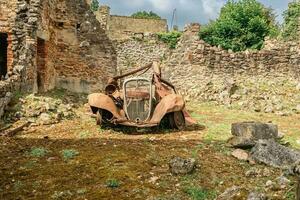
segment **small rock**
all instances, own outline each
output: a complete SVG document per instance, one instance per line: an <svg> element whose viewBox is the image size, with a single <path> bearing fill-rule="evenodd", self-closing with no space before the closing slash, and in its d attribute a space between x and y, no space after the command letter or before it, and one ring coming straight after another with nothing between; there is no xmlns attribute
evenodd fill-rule
<svg viewBox="0 0 300 200"><path fill-rule="evenodd" d="M248 195L248 196L247 200L267 200L267 199L266 195L262 193L252 192Z"/></svg>
<svg viewBox="0 0 300 200"><path fill-rule="evenodd" d="M274 186L274 185L273 181L269 180L268 180L265 185L265 186L269 188L273 186Z"/></svg>
<svg viewBox="0 0 300 200"><path fill-rule="evenodd" d="M285 176L281 176L276 179L278 183L280 188L283 189L287 187L290 183L291 181L287 178Z"/></svg>
<svg viewBox="0 0 300 200"><path fill-rule="evenodd" d="M231 155L239 160L247 161L249 157L248 152L244 151L246 150L239 149L237 149L233 151Z"/></svg>
<svg viewBox="0 0 300 200"><path fill-rule="evenodd" d="M253 168L249 169L247 172L246 170L245 176L248 177L254 177L258 176L259 172L259 170L255 168Z"/></svg>
<svg viewBox="0 0 300 200"><path fill-rule="evenodd" d="M296 90L300 91L300 81L296 86Z"/></svg>
<svg viewBox="0 0 300 200"><path fill-rule="evenodd" d="M171 173L176 175L181 174L189 174L193 172L195 170L196 166L196 160L192 158L190 158L186 159L178 157L173 157L169 163L169 166Z"/></svg>
<svg viewBox="0 0 300 200"><path fill-rule="evenodd" d="M240 187L234 186L233 187L226 189L224 193L221 194L221 195L217 197L217 200L227 200L242 199L245 194L246 193L248 192L244 189Z"/></svg>

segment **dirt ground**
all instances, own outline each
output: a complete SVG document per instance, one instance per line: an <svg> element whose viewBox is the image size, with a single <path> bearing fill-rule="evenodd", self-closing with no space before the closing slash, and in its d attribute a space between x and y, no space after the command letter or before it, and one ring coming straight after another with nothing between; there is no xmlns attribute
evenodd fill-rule
<svg viewBox="0 0 300 200"><path fill-rule="evenodd" d="M297 142L300 138L300 115L295 115L286 117L282 117L271 114L262 114L239 111L211 104L194 102L188 104L188 108L199 123L198 127L179 132L168 130L152 133L141 131L137 133L123 132L119 130L101 129L95 125L95 119L90 116L87 107L81 104L76 111L78 116L71 120L65 120L58 124L45 126L31 127L12 138L0 137L0 199L110 199L114 200L123 199L197 199L214 199L228 188L234 186L239 186L245 188L245 194L241 195L240 199L246 199L246 194L251 191L258 191L268 194L271 199L294 199L295 181L293 177L288 177L292 182L285 188L268 189L265 185L268 180L273 181L283 173L279 170L267 167L259 164L253 165L243 161L239 161L231 156L232 149L226 146L226 141L230 136L230 124L239 121L271 121L279 125L279 129L286 134L285 141L289 141L293 147L300 147ZM197 159L197 169L193 174L182 176L174 176L169 172L168 163L173 156L191 157ZM261 174L254 177L248 177L244 174L251 169L261 170Z"/></svg>

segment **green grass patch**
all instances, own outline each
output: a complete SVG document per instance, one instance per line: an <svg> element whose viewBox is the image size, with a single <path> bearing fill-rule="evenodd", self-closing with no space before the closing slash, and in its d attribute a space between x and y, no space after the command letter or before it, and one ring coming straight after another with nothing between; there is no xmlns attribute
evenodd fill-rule
<svg viewBox="0 0 300 200"><path fill-rule="evenodd" d="M71 149L66 149L62 151L62 155L64 160L66 161L74 158L79 155L79 152L77 150Z"/></svg>
<svg viewBox="0 0 300 200"><path fill-rule="evenodd" d="M118 188L120 186L120 182L118 180L114 179L110 179L106 181L106 186L110 188Z"/></svg>
<svg viewBox="0 0 300 200"><path fill-rule="evenodd" d="M217 197L217 193L214 191L201 188L197 187L190 187L185 189L185 193L187 193L191 199L196 200L211 200L216 198Z"/></svg>
<svg viewBox="0 0 300 200"><path fill-rule="evenodd" d="M35 147L31 149L29 153L30 156L35 157L43 157L47 155L47 153L48 153L50 152L46 149L42 147Z"/></svg>

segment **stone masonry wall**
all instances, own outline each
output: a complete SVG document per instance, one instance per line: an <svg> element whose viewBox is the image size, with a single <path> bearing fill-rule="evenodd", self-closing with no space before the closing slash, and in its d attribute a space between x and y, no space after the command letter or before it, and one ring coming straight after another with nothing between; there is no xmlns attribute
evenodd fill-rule
<svg viewBox="0 0 300 200"><path fill-rule="evenodd" d="M85 0L12 0L10 1L0 1L0 32L8 34L8 72L4 80L0 80L0 117L16 91L26 91L31 92L46 91L53 88L64 88L76 92L83 92L87 93L101 90L106 82L108 77L115 75L117 64L116 53L112 44L89 7Z"/></svg>
<svg viewBox="0 0 300 200"><path fill-rule="evenodd" d="M78 0L74 1L70 0L60 1L49 1L44 7L44 14L42 23L44 35L48 35L47 41L48 51L46 61L46 74L44 86L48 86L47 90L55 87L64 88L76 92L83 92L87 93L101 90L107 81L107 77L112 76L116 74L116 54L111 42L89 8L89 5L83 0Z"/></svg>
<svg viewBox="0 0 300 200"><path fill-rule="evenodd" d="M209 101L215 101L219 103L229 105L235 102L239 103L239 106L256 110L264 110L270 112L275 112L275 110L288 105L294 110L300 101L300 94L295 90L300 77L300 46L297 42L291 43L287 43L276 41L267 41L264 49L260 51L248 51L235 53L210 46L210 45L199 39L198 33L200 28L200 24L192 24L187 27L177 47L173 52L172 56L167 60L164 66L164 77L168 79L189 99Z"/></svg>
<svg viewBox="0 0 300 200"><path fill-rule="evenodd" d="M171 51L168 46L164 43L158 40L155 35L149 35L148 37L140 38L133 38L123 41L115 41L115 45L117 53L117 62L118 74L122 74L144 66L154 61L161 61L170 56Z"/></svg>
<svg viewBox="0 0 300 200"><path fill-rule="evenodd" d="M27 1L23 0L15 1L10 1L0 2L0 32L8 34L8 72L4 80L0 80L0 116L2 116L5 108L8 104L13 96L13 92L20 90L27 91L34 91L35 87L36 77L34 73L35 60L32 58L36 51L36 48L34 40L37 27L36 21L37 22L38 11L40 4L40 0L33 0Z"/></svg>
<svg viewBox="0 0 300 200"><path fill-rule="evenodd" d="M98 20L105 29L112 40L118 40L129 39L136 34L150 33L167 32L168 30L167 20L165 19L159 19L161 20L153 19L141 19L135 18L128 16L124 16L110 15L110 8L107 6L100 6L99 10L95 13L96 16Z"/></svg>

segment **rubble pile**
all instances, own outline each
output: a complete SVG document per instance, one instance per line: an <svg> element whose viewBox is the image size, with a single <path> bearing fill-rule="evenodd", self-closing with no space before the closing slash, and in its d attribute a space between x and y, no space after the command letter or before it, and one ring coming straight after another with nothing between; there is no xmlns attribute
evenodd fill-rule
<svg viewBox="0 0 300 200"><path fill-rule="evenodd" d="M33 124L40 125L48 125L57 123L64 119L70 119L75 116L74 105L72 104L65 104L59 99L51 98L53 97L36 96L32 94L25 97L19 99L19 103L15 106L18 110L14 113L12 117L16 119L25 119Z"/></svg>

